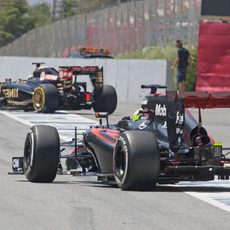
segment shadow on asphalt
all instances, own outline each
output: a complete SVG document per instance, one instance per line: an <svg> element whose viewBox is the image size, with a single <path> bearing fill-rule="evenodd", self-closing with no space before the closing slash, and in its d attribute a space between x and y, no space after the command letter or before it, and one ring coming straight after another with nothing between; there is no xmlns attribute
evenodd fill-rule
<svg viewBox="0 0 230 230"><path fill-rule="evenodd" d="M142 189L138 190L135 191L139 192L200 192L209 193L214 192L212 193L223 192L230 192L230 188L221 187L217 187L197 186L192 186L169 185L157 185L156 187L145 190ZM104 183L102 183L98 181L77 181L77 184L90 187L107 188L115 188L119 189L115 182L110 184ZM72 182L68 183L71 184L71 183Z"/></svg>
<svg viewBox="0 0 230 230"><path fill-rule="evenodd" d="M134 191L139 192L188 192L192 192L215 193L220 192L218 193L225 192L230 192L230 188L218 186L210 186L204 185L206 186L198 185L200 186L192 185L193 186L189 185L188 186L184 185L175 185L163 184L165 185L160 184L162 185L157 185L156 187L148 189L148 190L139 189ZM50 186L51 185L76 185L101 188L107 189L114 188L119 189L116 184L115 182L107 183L103 183L99 181L94 181L90 180L86 181L72 180L71 181L67 180L58 180L51 183L32 183L35 184L46 184ZM30 183L29 181L20 179L21 180L16 180L16 182L20 182L26 183L24 182Z"/></svg>
<svg viewBox="0 0 230 230"><path fill-rule="evenodd" d="M141 189L135 191L148 192L206 192L210 193L213 192L213 193L220 192L230 192L230 188L222 187L204 186L198 185L200 186L188 186L172 185L166 184L168 185L157 185L156 187L145 190ZM115 188L119 189L115 182L110 183L102 183L98 181L79 181L73 182L75 181L68 182L70 181L66 182L55 181L52 183L61 184L78 184L84 186L92 187L105 188Z"/></svg>

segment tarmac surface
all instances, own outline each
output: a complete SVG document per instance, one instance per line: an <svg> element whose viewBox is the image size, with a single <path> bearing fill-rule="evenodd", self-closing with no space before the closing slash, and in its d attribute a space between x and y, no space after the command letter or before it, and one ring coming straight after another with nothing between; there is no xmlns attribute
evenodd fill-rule
<svg viewBox="0 0 230 230"><path fill-rule="evenodd" d="M69 114L62 111L48 118L41 114L31 112L27 113L20 111L2 111L0 115L0 179L1 183L0 196L0 229L14 230L19 229L53 229L57 230L62 229L119 230L151 229L190 230L202 230L206 229L213 230L219 229L230 230L230 181L192 182L186 182L173 185L158 185L155 191L141 192L132 192L122 191L115 186L104 185L98 182L96 176L80 176L58 175L52 184L29 183L23 175L7 175L11 168L11 156L22 156L25 137L31 125L44 123L53 125L58 127L62 133L63 141L71 137L67 135L78 122L83 129L97 121L92 111L79 111ZM225 146L230 146L230 121L229 117L230 109L203 110L203 123L213 138L217 141L222 141ZM110 118L111 123L115 123L124 116L131 115L139 106L135 104L131 105L121 103L116 111Z"/></svg>

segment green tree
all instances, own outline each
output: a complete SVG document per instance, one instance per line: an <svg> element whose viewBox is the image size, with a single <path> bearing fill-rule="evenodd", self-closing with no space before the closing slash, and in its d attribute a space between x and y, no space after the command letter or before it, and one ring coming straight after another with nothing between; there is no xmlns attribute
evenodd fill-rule
<svg viewBox="0 0 230 230"><path fill-rule="evenodd" d="M28 32L28 31L37 27L42 26L46 24L51 22L51 15L49 7L47 4L38 4L30 8L26 0L0 0L0 46L3 46L10 42L19 37L23 34Z"/></svg>
<svg viewBox="0 0 230 230"><path fill-rule="evenodd" d="M26 0L0 0L0 46L4 45L9 42L20 36L27 31L32 28L27 12L28 12L28 5Z"/></svg>
<svg viewBox="0 0 230 230"><path fill-rule="evenodd" d="M94 11L117 4L119 2L116 0L83 0L79 1L73 0L65 0L64 17L68 17L74 15L74 14L78 14L90 12Z"/></svg>
<svg viewBox="0 0 230 230"><path fill-rule="evenodd" d="M77 5L75 0L65 0L64 11L64 15L65 19L67 17L73 16L76 12L75 13L75 8L77 8Z"/></svg>
<svg viewBox="0 0 230 230"><path fill-rule="evenodd" d="M52 19L52 18L49 5L48 5L44 3L40 3L42 4L37 4L29 8L29 17L34 28L37 28L45 25L51 23Z"/></svg>

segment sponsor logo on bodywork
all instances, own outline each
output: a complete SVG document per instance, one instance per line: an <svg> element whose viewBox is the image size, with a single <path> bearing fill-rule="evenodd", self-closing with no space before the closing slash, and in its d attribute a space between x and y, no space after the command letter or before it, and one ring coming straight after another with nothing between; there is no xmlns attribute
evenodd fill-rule
<svg viewBox="0 0 230 230"><path fill-rule="evenodd" d="M166 105L164 104L165 105L157 104L156 103L155 110L155 115L158 116L166 116Z"/></svg>
<svg viewBox="0 0 230 230"><path fill-rule="evenodd" d="M177 124L182 125L184 121L184 117L182 112L181 114L178 110L176 116L176 120L175 124Z"/></svg>
<svg viewBox="0 0 230 230"><path fill-rule="evenodd" d="M43 80L51 80L55 81L59 78L58 77L57 75L47 74L45 72L41 72L40 78L41 82Z"/></svg>
<svg viewBox="0 0 230 230"><path fill-rule="evenodd" d="M139 125L139 129L144 129L148 127L149 123L149 122L150 121L146 120Z"/></svg>
<svg viewBox="0 0 230 230"><path fill-rule="evenodd" d="M12 88L14 89L3 89L2 91L3 95L7 98L18 98L18 89Z"/></svg>

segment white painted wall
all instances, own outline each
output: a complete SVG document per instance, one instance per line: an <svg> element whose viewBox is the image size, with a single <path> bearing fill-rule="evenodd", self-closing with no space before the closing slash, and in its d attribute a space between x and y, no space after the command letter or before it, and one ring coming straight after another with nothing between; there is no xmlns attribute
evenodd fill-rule
<svg viewBox="0 0 230 230"><path fill-rule="evenodd" d="M139 87L143 84L158 84L167 85L168 89L175 89L175 85L173 81L171 71L169 67L169 63L165 60L130 60L108 59L79 59L57 58L42 58L20 57L8 57L2 56L0 59L0 81L4 81L6 77L15 80L20 78L22 79L26 79L32 74L33 70L32 62L46 62L45 66L50 66L57 68L61 65L78 65L82 66L89 65L97 65L104 68L104 73L105 83L112 85L116 88L118 96L118 100L123 102L136 103L140 103L145 95L150 90L143 90Z"/></svg>

